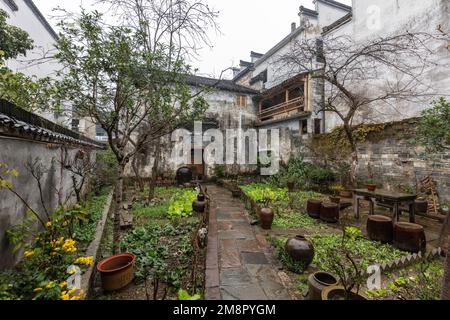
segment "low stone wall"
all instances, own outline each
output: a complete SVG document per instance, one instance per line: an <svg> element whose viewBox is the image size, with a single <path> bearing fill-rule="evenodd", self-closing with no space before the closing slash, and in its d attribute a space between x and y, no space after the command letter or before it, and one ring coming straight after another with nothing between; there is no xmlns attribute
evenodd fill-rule
<svg viewBox="0 0 450 320"><path fill-rule="evenodd" d="M72 161L76 154L83 149L95 160L96 150L73 146L65 146L61 144L41 142L17 138L0 136L0 163L8 165L8 169L16 169L20 175L11 178L13 187L28 204L46 220L46 216L44 206L49 213L53 212L61 203L73 204L76 200L72 185L71 173L63 167L66 159ZM0 269L9 268L18 263L22 256L22 252L12 252L12 245L7 236L7 230L13 225L22 223L27 214L27 208L21 200L7 189L3 188L0 191ZM32 175L27 167L31 162L39 166L42 176L41 180L43 197L42 202L36 179Z"/></svg>
<svg viewBox="0 0 450 320"><path fill-rule="evenodd" d="M387 189L396 190L407 188L415 191L417 185L424 177L431 176L436 183L441 200L445 202L450 201L450 152L432 155L427 153L425 147L417 143L418 131L418 119L414 118L398 122L386 123L384 129L367 134L366 141L358 145L359 164L357 170L358 181L363 181L369 178L368 163L372 168L375 182ZM283 131L281 142L283 147L290 146L282 149L282 160L286 163L293 157L302 157L307 161L327 165L331 164L329 160L340 153L339 147L333 145L329 148L327 157L313 152L311 148L311 136L302 136L296 131L291 130L288 134ZM350 162L350 152L348 152L346 161Z"/></svg>

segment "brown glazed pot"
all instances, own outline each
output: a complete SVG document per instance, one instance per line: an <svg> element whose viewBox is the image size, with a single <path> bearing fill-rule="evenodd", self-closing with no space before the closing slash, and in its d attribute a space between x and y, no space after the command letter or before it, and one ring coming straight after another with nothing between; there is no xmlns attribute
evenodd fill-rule
<svg viewBox="0 0 450 320"><path fill-rule="evenodd" d="M288 239L285 245L285 250L288 254L294 261L302 263L305 269L310 265L313 260L315 252L312 243L303 236L298 235L296 237Z"/></svg>
<svg viewBox="0 0 450 320"><path fill-rule="evenodd" d="M193 211L199 213L204 213L206 206L206 202L204 201L200 201L196 200L198 201L194 201L192 205Z"/></svg>
<svg viewBox="0 0 450 320"><path fill-rule="evenodd" d="M320 212L320 219L325 222L332 223L337 223L339 220L339 216L340 206L337 204L333 203L330 203L326 204L322 204Z"/></svg>
<svg viewBox="0 0 450 320"><path fill-rule="evenodd" d="M394 230L393 243L395 247L401 250L410 252L417 253L421 251L426 248L426 239L424 229L421 225L410 223L403 222L399 222L394 225Z"/></svg>
<svg viewBox="0 0 450 320"><path fill-rule="evenodd" d="M376 191L377 187L377 185L373 184L368 184L367 186L367 190L371 192L372 192Z"/></svg>
<svg viewBox="0 0 450 320"><path fill-rule="evenodd" d="M374 241L378 241L384 243L392 243L393 239L393 228L392 219L388 217L380 215L374 215L368 216L367 223L367 233L370 240Z"/></svg>
<svg viewBox="0 0 450 320"><path fill-rule="evenodd" d="M307 202L307 212L309 216L315 219L319 219L320 217L320 212L322 204L322 201L318 200L310 199Z"/></svg>
<svg viewBox="0 0 450 320"><path fill-rule="evenodd" d="M346 293L344 287L340 286L330 286L328 287L323 289L322 294L322 300L347 300L346 295ZM348 298L348 300L366 300L368 299L361 294L356 292L356 290L352 290Z"/></svg>
<svg viewBox="0 0 450 320"><path fill-rule="evenodd" d="M261 222L261 226L262 228L267 230L271 229L274 218L274 214L272 209L268 208L261 208L259 214Z"/></svg>
<svg viewBox="0 0 450 320"><path fill-rule="evenodd" d="M202 193L200 193L199 195L198 193L197 199L198 201L203 202L206 200L206 196Z"/></svg>
<svg viewBox="0 0 450 320"><path fill-rule="evenodd" d="M105 259L98 263L96 268L101 275L102 287L105 291L112 291L121 289L128 285L133 279L133 273L134 265L136 258L135 254L127 253L115 255Z"/></svg>
<svg viewBox="0 0 450 320"><path fill-rule="evenodd" d="M415 203L416 212L419 213L427 213L428 211L428 201L426 200L416 200Z"/></svg>
<svg viewBox="0 0 450 320"><path fill-rule="evenodd" d="M310 300L322 300L322 290L330 286L338 286L338 281L335 276L331 274L326 272L321 271L311 274L308 278L308 287L309 285L308 298Z"/></svg>

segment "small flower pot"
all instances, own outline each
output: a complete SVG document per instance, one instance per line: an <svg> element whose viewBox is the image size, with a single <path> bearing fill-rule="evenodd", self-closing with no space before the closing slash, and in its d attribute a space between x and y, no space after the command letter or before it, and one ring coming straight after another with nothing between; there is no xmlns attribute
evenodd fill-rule
<svg viewBox="0 0 450 320"><path fill-rule="evenodd" d="M371 192L375 192L377 188L377 185L373 184L367 184L367 190Z"/></svg>
<svg viewBox="0 0 450 320"><path fill-rule="evenodd" d="M206 200L206 196L204 194L200 193L199 195L198 193L197 200L203 202Z"/></svg>
<svg viewBox="0 0 450 320"><path fill-rule="evenodd" d="M129 253L125 253L112 256L103 260L97 264L97 269L101 276L102 288L106 291L113 291L121 289L127 286L133 280L134 268L136 257L134 254Z"/></svg>

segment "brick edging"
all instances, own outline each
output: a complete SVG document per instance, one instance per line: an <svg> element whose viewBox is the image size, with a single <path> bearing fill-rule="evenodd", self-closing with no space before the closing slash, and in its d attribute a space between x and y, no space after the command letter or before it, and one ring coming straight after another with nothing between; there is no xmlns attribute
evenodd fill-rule
<svg viewBox="0 0 450 320"><path fill-rule="evenodd" d="M108 216L110 212L114 191L112 190L108 196L107 200L104 207L103 206L102 216L101 220L98 222L94 239L87 248L85 256L91 256L96 260L98 252L103 236L104 230ZM89 267L87 271L83 273L81 281L81 288L85 294L85 299L87 298L94 273L94 269L96 264L94 261L94 264Z"/></svg>
<svg viewBox="0 0 450 320"><path fill-rule="evenodd" d="M219 271L218 240L217 219L215 202L216 201L212 200L210 208L208 227L208 238L206 258L205 279L205 300L221 300Z"/></svg>

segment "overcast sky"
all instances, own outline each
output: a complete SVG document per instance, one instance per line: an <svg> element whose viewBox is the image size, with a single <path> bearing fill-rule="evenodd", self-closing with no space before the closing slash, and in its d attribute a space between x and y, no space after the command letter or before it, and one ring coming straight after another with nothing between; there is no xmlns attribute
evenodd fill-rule
<svg viewBox="0 0 450 320"><path fill-rule="evenodd" d="M249 60L250 51L265 53L290 32L290 26L292 22L299 23L298 11L300 5L313 9L314 5L312 0L204 0L219 13L218 23L222 34L211 33L210 37L214 48L205 48L199 52L199 60L190 62L194 67L199 69L198 74L210 76L219 76L221 71L231 66L237 66L240 59ZM86 8L93 8L94 0L33 0L52 25L56 25L57 21L51 18L52 14L52 8L61 7L73 12L78 12L81 4ZM340 2L350 5L352 0L341 0Z"/></svg>

